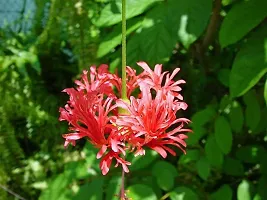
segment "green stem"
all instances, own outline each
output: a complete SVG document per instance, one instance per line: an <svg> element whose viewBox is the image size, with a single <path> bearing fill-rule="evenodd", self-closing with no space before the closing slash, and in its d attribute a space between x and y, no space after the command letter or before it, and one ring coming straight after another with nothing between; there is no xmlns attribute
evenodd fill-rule
<svg viewBox="0 0 267 200"><path fill-rule="evenodd" d="M128 100L127 95L126 76L126 38L126 0L122 0L122 81L121 98L124 100ZM126 197L125 190L125 185L124 187L125 181L124 183L125 175L123 168L122 170L122 176L120 194L120 200L124 200L129 199ZM119 110L120 114L126 112L122 109Z"/></svg>
<svg viewBox="0 0 267 200"><path fill-rule="evenodd" d="M127 99L127 95L126 78L126 0L122 0L122 83L121 98L125 100Z"/></svg>

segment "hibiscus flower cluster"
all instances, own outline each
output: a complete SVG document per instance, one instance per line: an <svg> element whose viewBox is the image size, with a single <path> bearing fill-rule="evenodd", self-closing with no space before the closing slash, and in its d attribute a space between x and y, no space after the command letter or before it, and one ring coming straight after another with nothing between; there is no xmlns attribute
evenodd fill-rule
<svg viewBox="0 0 267 200"><path fill-rule="evenodd" d="M70 97L64 108L60 108L60 121L66 120L70 124L69 133L62 135L65 140L65 148L69 144L75 145L76 140L86 138L99 150L96 156L100 160L100 166L103 176L107 174L114 159L116 162L115 168L120 164L125 172L129 172L128 167L131 163L126 160L126 154L132 153L136 156L145 155L145 147L157 151L164 159L169 153L175 156L176 154L172 146L180 149L185 153L186 142L184 141L187 137L186 133L192 131L183 126L191 121L185 118L177 118L176 115L179 110L187 110L187 105L180 94L181 88L179 85L186 82L182 80L173 81L173 79L180 69L176 68L172 73L166 72L162 72L162 65L157 64L153 70L144 62L136 63L143 68L143 72L137 75L135 70L128 66L126 72L127 98L122 99L120 95L122 88L122 79L115 74L109 73L107 65L102 65L97 68L94 66L90 67L89 78L88 77L88 71L84 71L80 80L76 80L76 88L68 88L64 90Z"/></svg>

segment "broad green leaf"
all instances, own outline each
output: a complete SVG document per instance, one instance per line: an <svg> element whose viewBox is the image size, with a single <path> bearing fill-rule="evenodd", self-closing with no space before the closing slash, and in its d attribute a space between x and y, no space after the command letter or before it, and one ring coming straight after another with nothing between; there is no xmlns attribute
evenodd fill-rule
<svg viewBox="0 0 267 200"><path fill-rule="evenodd" d="M177 175L177 171L175 167L169 163L165 161L159 161L153 166L152 171L152 173L155 178L156 176L157 182L160 188L166 191L168 191L173 188L174 184L175 178L178 174Z"/></svg>
<svg viewBox="0 0 267 200"><path fill-rule="evenodd" d="M252 188L251 182L250 184L247 180L243 180L239 185L237 189L237 200L252 200L252 196L251 192Z"/></svg>
<svg viewBox="0 0 267 200"><path fill-rule="evenodd" d="M266 105L267 105L267 79L266 79L264 87L264 97Z"/></svg>
<svg viewBox="0 0 267 200"><path fill-rule="evenodd" d="M192 161L195 161L199 159L200 155L200 151L196 149L191 150L190 148L189 150L187 150L186 154L181 155L180 159L179 160L178 164L186 164Z"/></svg>
<svg viewBox="0 0 267 200"><path fill-rule="evenodd" d="M242 128L243 128L244 120L244 116L243 111L241 106L237 101L233 101L231 105L229 116L231 126L234 131L238 133L241 132Z"/></svg>
<svg viewBox="0 0 267 200"><path fill-rule="evenodd" d="M265 199L263 200L267 199L267 176L263 176L259 179L258 184L257 191L262 200Z"/></svg>
<svg viewBox="0 0 267 200"><path fill-rule="evenodd" d="M193 133L190 133L189 137L190 138L186 139L187 144L190 145L194 145L198 143L201 138L207 134L207 130L204 127L200 126L194 126L193 129Z"/></svg>
<svg viewBox="0 0 267 200"><path fill-rule="evenodd" d="M93 180L93 181L88 184L81 186L78 192L74 197L73 200L99 200L103 198L103 191L104 177L98 177Z"/></svg>
<svg viewBox="0 0 267 200"><path fill-rule="evenodd" d="M99 18L95 23L98 27L110 26L118 23L121 22L121 11L122 5L121 0L113 0L115 1L110 1L102 10ZM161 0L127 0L126 3L126 18L129 19L136 16L141 14L146 10L153 4Z"/></svg>
<svg viewBox="0 0 267 200"><path fill-rule="evenodd" d="M157 197L153 190L148 186L143 184L136 184L127 188L128 192L127 193L127 197L133 199L133 200L137 199L136 200L140 199L145 200L157 200Z"/></svg>
<svg viewBox="0 0 267 200"><path fill-rule="evenodd" d="M99 169L99 161L96 157L98 150L99 149L94 148L92 144L86 143L86 144L83 149L83 153L85 154L86 162L88 169L89 171L90 169L93 173L93 171L97 172L101 171Z"/></svg>
<svg viewBox="0 0 267 200"><path fill-rule="evenodd" d="M231 69L220 69L218 73L218 79L225 87L229 87L230 70Z"/></svg>
<svg viewBox="0 0 267 200"><path fill-rule="evenodd" d="M61 174L59 175L48 184L50 186L45 190L43 191L39 198L39 200L56 200L60 199L61 200L68 199L67 196L68 196L66 192L67 191L66 189L69 183L70 184L72 179L70 173L64 173L66 174Z"/></svg>
<svg viewBox="0 0 267 200"><path fill-rule="evenodd" d="M216 191L217 192L211 194L211 196L210 200L232 200L233 192L230 186L226 184L222 186Z"/></svg>
<svg viewBox="0 0 267 200"><path fill-rule="evenodd" d="M228 154L231 150L232 146L232 142L233 138L231 129L228 121L222 116L220 116L216 119L215 124L215 138L217 143L221 150L224 154Z"/></svg>
<svg viewBox="0 0 267 200"><path fill-rule="evenodd" d="M201 2L194 0L182 1L184 0L171 0L167 1L164 1L156 6L147 13L143 22L142 26L133 37L129 40L127 53L128 59L128 64L132 66L136 61L141 59L152 64L166 62L170 57L175 46L175 42L179 40L186 46L188 46L197 39L204 30L210 16L212 1L210 0L205 0Z"/></svg>
<svg viewBox="0 0 267 200"><path fill-rule="evenodd" d="M257 99L257 95L255 91L253 90L250 91L244 95L244 101L246 105L245 115L246 119L246 124L250 129L250 130L254 132L254 131L257 127L259 124L261 116L261 109L259 103Z"/></svg>
<svg viewBox="0 0 267 200"><path fill-rule="evenodd" d="M104 199L109 200L118 200L118 196L120 192L121 180L121 176L114 176L109 180L106 190L106 198Z"/></svg>
<svg viewBox="0 0 267 200"><path fill-rule="evenodd" d="M259 194L256 194L253 199L254 200L263 200Z"/></svg>
<svg viewBox="0 0 267 200"><path fill-rule="evenodd" d="M249 146L244 146L239 148L236 152L236 157L240 160L247 163L257 163L261 161L266 155L267 152L266 151L264 148L264 147L257 145L247 145Z"/></svg>
<svg viewBox="0 0 267 200"><path fill-rule="evenodd" d="M244 174L244 168L240 160L238 160L228 157L226 157L224 162L223 165L223 169L224 173L232 176L243 176Z"/></svg>
<svg viewBox="0 0 267 200"><path fill-rule="evenodd" d="M219 32L219 40L222 47L225 47L238 41L241 39L261 22L267 15L266 9L267 5L267 1L265 0L250 0L246 1L241 1L233 6L224 19Z"/></svg>
<svg viewBox="0 0 267 200"><path fill-rule="evenodd" d="M87 165L84 161L73 161L65 164L65 168L64 173L70 173L72 177L72 178L76 179L80 179L85 178L91 175L96 175L96 171L91 169L92 170L88 170L88 166Z"/></svg>
<svg viewBox="0 0 267 200"><path fill-rule="evenodd" d="M192 121L191 126L192 124L193 128L197 126L202 126L209 122L215 117L216 113L216 112L213 107L208 107L204 109L200 111L199 111L192 116Z"/></svg>
<svg viewBox="0 0 267 200"><path fill-rule="evenodd" d="M267 107L263 107L265 108L261 108L261 112L260 121L256 129L254 129L253 134L260 134L266 130L267 126L266 122L267 120Z"/></svg>
<svg viewBox="0 0 267 200"><path fill-rule="evenodd" d="M229 107L230 109L230 105L232 102L232 100L229 95L224 95L221 99L220 103L219 110L220 113L225 112L223 113L229 114L230 110Z"/></svg>
<svg viewBox="0 0 267 200"><path fill-rule="evenodd" d="M219 167L222 165L223 161L223 154L218 145L216 142L215 137L212 135L210 135L205 145L205 153L208 160L210 164L214 166Z"/></svg>
<svg viewBox="0 0 267 200"><path fill-rule="evenodd" d="M203 180L207 180L210 174L210 165L208 161L205 157L203 157L199 159L196 164L197 169L198 173L198 174Z"/></svg>
<svg viewBox="0 0 267 200"><path fill-rule="evenodd" d="M107 35L104 39L102 39L97 51L97 57L99 58L104 56L111 52L114 48L120 44L121 44L121 24L119 24L113 29L111 33ZM138 28L141 24L142 22L140 18L135 18L131 20L130 19L127 23L127 29L126 34L128 35Z"/></svg>
<svg viewBox="0 0 267 200"><path fill-rule="evenodd" d="M187 187L183 186L181 186L176 188L171 192L170 193L170 199L173 200L197 200L199 199L197 194L191 189Z"/></svg>
<svg viewBox="0 0 267 200"><path fill-rule="evenodd" d="M159 157L157 152L153 151L154 150L147 149L145 155L143 156L139 156L133 157L135 156L131 155L126 159L128 160L132 163L130 167L130 170L133 171L141 169L143 169L152 163L155 159Z"/></svg>
<svg viewBox="0 0 267 200"><path fill-rule="evenodd" d="M230 93L232 97L236 97L240 96L244 94L257 83L260 79L267 71L267 66L266 53L264 47L264 43L267 37L267 25L259 28L253 33L252 33L250 38L248 38L247 42L243 44L240 49L235 58L230 75Z"/></svg>

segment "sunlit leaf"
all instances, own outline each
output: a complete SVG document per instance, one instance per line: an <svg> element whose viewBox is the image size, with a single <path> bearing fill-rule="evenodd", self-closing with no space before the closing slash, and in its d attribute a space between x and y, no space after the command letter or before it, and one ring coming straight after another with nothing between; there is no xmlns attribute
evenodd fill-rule
<svg viewBox="0 0 267 200"><path fill-rule="evenodd" d="M235 4L230 10L223 21L219 34L219 38L220 44L224 47L230 44L232 44L238 41L242 38L250 31L258 25L267 15L266 11L267 3L265 0L249 0L247 1L241 1ZM237 23L238 24L238 28L236 28ZM243 22L245 21L246 23Z"/></svg>
<svg viewBox="0 0 267 200"><path fill-rule="evenodd" d="M143 184L136 184L127 188L128 192L127 193L127 197L130 198L134 199L151 200L157 200L157 197L153 190L148 186Z"/></svg>
<svg viewBox="0 0 267 200"><path fill-rule="evenodd" d="M171 192L170 193L170 199L173 200L197 200L199 199L197 194L191 189L187 187L181 186L176 188Z"/></svg>

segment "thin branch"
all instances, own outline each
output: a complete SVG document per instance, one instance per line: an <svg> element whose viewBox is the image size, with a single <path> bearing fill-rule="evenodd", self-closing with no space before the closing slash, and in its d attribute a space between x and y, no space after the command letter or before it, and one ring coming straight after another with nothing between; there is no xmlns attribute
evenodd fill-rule
<svg viewBox="0 0 267 200"><path fill-rule="evenodd" d="M18 194L9 189L4 186L0 184L0 188L1 188L12 195L21 200L26 200L26 199L22 197Z"/></svg>
<svg viewBox="0 0 267 200"><path fill-rule="evenodd" d="M219 26L220 18L221 18L220 13L222 5L222 0L215 0L214 3L212 15L210 21L205 35L202 44L202 48L204 52L208 47L214 40L216 36L217 30Z"/></svg>

